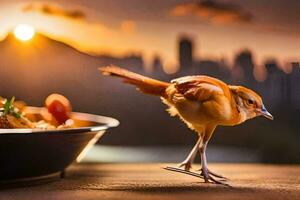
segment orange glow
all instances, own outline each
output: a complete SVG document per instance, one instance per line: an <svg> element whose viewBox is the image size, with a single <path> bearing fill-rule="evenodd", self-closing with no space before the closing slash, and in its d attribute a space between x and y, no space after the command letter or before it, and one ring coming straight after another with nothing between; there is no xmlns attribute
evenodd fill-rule
<svg viewBox="0 0 300 200"><path fill-rule="evenodd" d="M121 27L121 28L124 33L133 34L134 34L136 30L136 23L132 20L124 20L123 22L122 20Z"/></svg>
<svg viewBox="0 0 300 200"><path fill-rule="evenodd" d="M41 34L58 41L68 44L80 51L96 55L99 54L109 54L113 56L120 57L137 52L147 58L146 63L151 67L153 55L159 55L164 66L164 70L168 73L173 73L178 70L177 45L178 34L185 33L194 37L195 49L195 58L215 60L226 57L232 64L235 54L241 49L246 48L251 50L255 56L255 63L262 65L265 58L271 57L275 57L278 61L282 61L288 58L299 59L298 53L300 50L300 38L298 34L278 32L269 32L259 26L241 25L237 25L233 27L225 26L219 23L210 24L194 22L198 25L191 23L183 23L179 21L175 24L177 17L170 22L163 22L149 21L134 17L124 18L113 17L114 13L109 17L105 17L97 16L92 9L88 10L87 8L81 9L71 4L67 5L53 5L52 7L68 10L81 10L86 12L80 17L69 17L73 14L63 14L63 11L57 12L50 11L46 13L40 8L24 11L26 7L27 3L13 3L10 5L0 5L0 17L10 19L0 21L0 40L4 39L9 32L17 25L26 23ZM42 45L35 35L25 37L22 30L20 36L14 35L21 41L30 41L30 45ZM171 14L181 16L186 14L186 8L177 7ZM31 41L33 36L35 41Z"/></svg>

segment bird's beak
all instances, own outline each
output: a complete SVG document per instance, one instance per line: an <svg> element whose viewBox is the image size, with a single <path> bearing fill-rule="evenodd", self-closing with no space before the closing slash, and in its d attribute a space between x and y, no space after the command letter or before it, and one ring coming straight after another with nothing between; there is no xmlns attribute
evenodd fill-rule
<svg viewBox="0 0 300 200"><path fill-rule="evenodd" d="M264 105L262 105L261 110L259 112L261 115L271 120L275 119L274 118L271 114L271 113L268 112Z"/></svg>

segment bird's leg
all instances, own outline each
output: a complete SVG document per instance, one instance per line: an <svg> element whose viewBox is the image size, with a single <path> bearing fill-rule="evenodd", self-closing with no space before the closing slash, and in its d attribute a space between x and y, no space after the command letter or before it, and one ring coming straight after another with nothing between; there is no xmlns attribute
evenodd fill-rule
<svg viewBox="0 0 300 200"><path fill-rule="evenodd" d="M199 148L199 146L201 142L201 138L200 136L197 142L187 157L184 161L180 163L179 167L184 167L185 170L188 171L190 170L195 158L197 152Z"/></svg>
<svg viewBox="0 0 300 200"><path fill-rule="evenodd" d="M206 155L206 149L208 141L204 142L203 142L199 149L200 150L201 160L201 167L202 165L201 171L201 175L203 176L206 183L209 183L210 181L214 183L225 185L227 185L222 182L225 178L226 181L226 178L222 176L216 174L212 172L208 169ZM217 180L213 177L222 178L223 180Z"/></svg>
<svg viewBox="0 0 300 200"><path fill-rule="evenodd" d="M201 138L200 136L197 142L193 148L192 150L187 157L179 166L179 168L175 167L165 167L164 169L171 171L177 172L190 175L193 176L201 178L203 178L203 176L197 173L193 172L190 171L191 166L193 162L197 152L198 152L200 143L202 142ZM184 169L182 169L180 168L184 166Z"/></svg>
<svg viewBox="0 0 300 200"><path fill-rule="evenodd" d="M201 158L201 173L204 177L205 182L209 182L208 179L209 181L209 176L207 164L206 155L206 147L207 143L205 143L201 145L199 149Z"/></svg>

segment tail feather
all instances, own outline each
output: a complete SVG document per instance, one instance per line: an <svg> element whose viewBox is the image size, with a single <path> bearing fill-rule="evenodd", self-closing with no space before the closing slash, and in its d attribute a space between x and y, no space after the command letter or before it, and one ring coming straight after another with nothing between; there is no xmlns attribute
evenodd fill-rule
<svg viewBox="0 0 300 200"><path fill-rule="evenodd" d="M101 67L99 68L100 72L104 75L116 76L122 78L125 83L128 83L136 86L140 91L144 93L149 94L160 96L165 96L165 91L166 89L169 85L169 83L157 80L147 77L141 75L124 69L116 66L110 65L112 66Z"/></svg>

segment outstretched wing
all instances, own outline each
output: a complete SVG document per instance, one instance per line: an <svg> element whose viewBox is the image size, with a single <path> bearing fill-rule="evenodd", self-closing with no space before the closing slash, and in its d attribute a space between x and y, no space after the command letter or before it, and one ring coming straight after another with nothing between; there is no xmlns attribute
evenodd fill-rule
<svg viewBox="0 0 300 200"><path fill-rule="evenodd" d="M221 81L211 77L205 76L187 76L181 78L175 79L171 81L174 85L178 92L180 93L186 98L190 100L199 101L203 102L206 101L214 99L217 95L224 94L224 92L223 88L224 88L226 84Z"/></svg>

